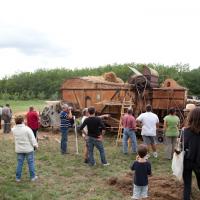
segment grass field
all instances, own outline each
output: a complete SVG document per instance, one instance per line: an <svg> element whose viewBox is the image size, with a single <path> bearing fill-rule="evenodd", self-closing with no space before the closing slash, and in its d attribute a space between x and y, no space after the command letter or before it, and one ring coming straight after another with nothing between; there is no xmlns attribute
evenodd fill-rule
<svg viewBox="0 0 200 200"><path fill-rule="evenodd" d="M95 157L98 164L94 167L90 167L83 163L82 152L83 146L84 144L82 139L79 135L79 155L75 155L75 140L74 133L70 133L69 140L69 154L62 156L59 150L59 144L56 140L60 139L60 135L55 133L40 131L39 138L43 135L48 135L48 139L39 140L39 149L36 153L35 157L36 161L36 172L39 178L36 182L30 182L28 172L27 164L25 163L23 170L22 180L19 184L15 182L16 155L14 151L14 142L11 134L3 134L1 129L0 132L0 200L126 200L130 199L131 193L123 193L118 189L112 186L107 183L110 178L123 176L130 171L129 167L135 158L135 155L130 154L126 156L122 154L122 146L115 146L115 136L113 135L106 136L104 142L107 159L111 166L101 166L98 153L95 149ZM163 145L158 146L159 157L157 159L153 158L150 158L153 170L153 176L159 176L172 177L171 166L171 162L163 159ZM43 101L25 101L15 102L9 101L10 104L14 112L20 112L27 111L28 107L31 105L35 106L37 110L41 110L45 102ZM5 104L6 102L0 102L0 103ZM197 199L193 198L193 200L199 200Z"/></svg>
<svg viewBox="0 0 200 200"><path fill-rule="evenodd" d="M11 105L9 106L13 109L12 110L14 113L19 112L24 112L28 111L28 110L30 106L34 106L37 111L42 111L43 108L45 104L45 101L43 100L36 100L22 101L18 101L10 100L6 101L4 100L0 100L0 105L4 105L3 106L7 103Z"/></svg>
<svg viewBox="0 0 200 200"><path fill-rule="evenodd" d="M107 158L111 165L105 167L101 166L98 153L95 155L97 159L97 165L94 167L90 167L83 163L82 152L79 156L75 154L75 142L73 134L69 139L69 148L70 154L64 156L59 154L59 143L54 139L60 136L53 134L49 139L40 141L40 147L36 154L36 167L39 178L35 183L30 182L28 176L28 169L26 163L24 167L22 180L19 184L15 182L15 176L16 156L14 152L14 144L11 136L5 135L1 136L0 141L0 161L1 165L0 172L0 200L53 200L57 199L62 200L74 200L112 200L130 199L130 193L126 196L107 184L107 179L114 176L118 177L130 171L129 167L135 156L131 155L125 156L121 153L121 147L116 147L114 142L113 137L106 137L105 144ZM170 163L160 159L152 159L153 170L154 174L163 174L170 175ZM81 150L83 144L82 140L79 137L79 146Z"/></svg>

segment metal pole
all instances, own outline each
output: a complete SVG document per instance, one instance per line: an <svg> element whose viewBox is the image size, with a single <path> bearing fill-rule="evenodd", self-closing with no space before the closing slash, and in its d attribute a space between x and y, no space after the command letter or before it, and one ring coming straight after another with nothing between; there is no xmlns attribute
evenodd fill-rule
<svg viewBox="0 0 200 200"><path fill-rule="evenodd" d="M75 135L76 149L76 154L78 155L79 154L78 149L78 140L77 127L76 120L75 116L73 116L74 120L74 122L75 128L74 126L75 130Z"/></svg>

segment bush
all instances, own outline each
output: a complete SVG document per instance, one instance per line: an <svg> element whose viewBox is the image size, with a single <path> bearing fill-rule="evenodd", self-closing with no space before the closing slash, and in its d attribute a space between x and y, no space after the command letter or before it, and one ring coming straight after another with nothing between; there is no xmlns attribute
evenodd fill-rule
<svg viewBox="0 0 200 200"><path fill-rule="evenodd" d="M54 101L59 99L59 97L58 92L56 92L50 96L50 100Z"/></svg>
<svg viewBox="0 0 200 200"><path fill-rule="evenodd" d="M1 93L1 99L6 100L11 100L12 98L11 99L12 96L8 93Z"/></svg>
<svg viewBox="0 0 200 200"><path fill-rule="evenodd" d="M42 91L43 92L39 92L37 96L38 99L42 100L46 99L46 96L44 92Z"/></svg>

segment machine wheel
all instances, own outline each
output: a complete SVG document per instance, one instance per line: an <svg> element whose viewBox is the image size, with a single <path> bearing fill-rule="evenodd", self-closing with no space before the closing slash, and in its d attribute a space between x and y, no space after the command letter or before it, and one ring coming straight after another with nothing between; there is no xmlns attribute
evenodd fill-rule
<svg viewBox="0 0 200 200"><path fill-rule="evenodd" d="M47 127L51 126L50 125L50 119L48 115L44 116L46 115L42 115L41 118L41 126L46 128Z"/></svg>
<svg viewBox="0 0 200 200"><path fill-rule="evenodd" d="M158 136L157 139L159 143L163 143L164 141L163 136Z"/></svg>

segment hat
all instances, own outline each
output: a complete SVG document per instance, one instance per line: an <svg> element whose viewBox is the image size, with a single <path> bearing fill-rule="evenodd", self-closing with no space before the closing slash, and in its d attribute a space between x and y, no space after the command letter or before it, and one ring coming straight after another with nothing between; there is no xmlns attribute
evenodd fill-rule
<svg viewBox="0 0 200 200"><path fill-rule="evenodd" d="M194 104L187 104L184 110L184 111L188 111L188 112L194 109L195 109L196 105Z"/></svg>
<svg viewBox="0 0 200 200"><path fill-rule="evenodd" d="M84 108L82 111L82 115L86 115L87 111L88 113L88 108Z"/></svg>
<svg viewBox="0 0 200 200"><path fill-rule="evenodd" d="M62 107L63 110L68 108L70 107L66 104L63 104Z"/></svg>

